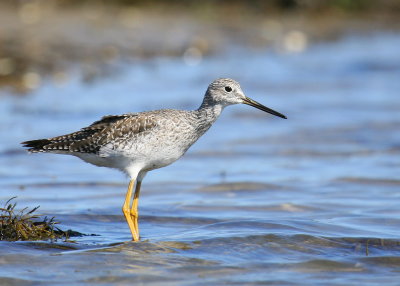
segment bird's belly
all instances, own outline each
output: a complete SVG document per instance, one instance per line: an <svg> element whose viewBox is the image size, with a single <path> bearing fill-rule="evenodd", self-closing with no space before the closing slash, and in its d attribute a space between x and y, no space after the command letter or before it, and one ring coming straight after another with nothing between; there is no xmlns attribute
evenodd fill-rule
<svg viewBox="0 0 400 286"><path fill-rule="evenodd" d="M177 150L169 149L165 149L161 150L155 150L154 152L150 154L145 154L147 155L144 161L146 162L144 168L144 169L149 170L151 170L167 166L171 164L180 158L184 153Z"/></svg>
<svg viewBox="0 0 400 286"><path fill-rule="evenodd" d="M98 166L103 167L116 168L120 169L122 166L122 160L116 156L111 156L103 157L96 154L88 153L76 153L72 155L74 155L79 158L88 163Z"/></svg>
<svg viewBox="0 0 400 286"><path fill-rule="evenodd" d="M111 147L105 146L98 155L79 155L78 157L87 162L95 165L120 169L120 170L124 171L128 168L134 165L140 166L140 169L147 170L147 171L167 166L179 159L184 154L186 150L175 145L167 145L161 144L157 146L151 146L144 147L145 145L136 144L135 146L128 146L125 148L116 149Z"/></svg>

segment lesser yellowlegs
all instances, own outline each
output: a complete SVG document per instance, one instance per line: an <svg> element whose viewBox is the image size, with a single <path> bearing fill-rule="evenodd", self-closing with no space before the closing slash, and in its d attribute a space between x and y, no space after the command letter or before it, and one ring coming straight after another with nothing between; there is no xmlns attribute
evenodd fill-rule
<svg viewBox="0 0 400 286"><path fill-rule="evenodd" d="M287 119L284 115L273 110L245 96L238 82L227 78L214 80L208 87L201 105L197 110L189 111L166 109L145 112L106 116L87 127L83 128L79 131L69 134L46 139L42 139L23 142L24 147L29 147L28 151L33 153L44 152L74 155L94 165L119 169L130 177L130 181L122 209L134 241L139 241L138 214L138 201L142 180L149 171L169 165L180 158L188 149L194 143L209 129L219 116L221 112L226 106L243 103L280 117ZM132 204L131 201L132 191L136 181L136 185Z"/></svg>

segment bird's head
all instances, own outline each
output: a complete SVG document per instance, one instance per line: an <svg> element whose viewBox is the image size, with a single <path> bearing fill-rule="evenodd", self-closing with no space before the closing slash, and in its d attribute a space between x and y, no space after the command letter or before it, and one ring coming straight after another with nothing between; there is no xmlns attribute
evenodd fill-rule
<svg viewBox="0 0 400 286"><path fill-rule="evenodd" d="M267 107L245 96L238 82L234 80L227 78L219 78L221 79L214 80L208 87L204 100L207 105L213 105L218 104L224 107L235 104L245 104L249 105L266 112L282 118L286 119L286 116Z"/></svg>

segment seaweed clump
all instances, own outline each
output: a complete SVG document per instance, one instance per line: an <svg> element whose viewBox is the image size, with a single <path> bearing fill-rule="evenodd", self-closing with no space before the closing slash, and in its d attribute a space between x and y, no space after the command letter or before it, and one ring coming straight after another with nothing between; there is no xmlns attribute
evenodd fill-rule
<svg viewBox="0 0 400 286"><path fill-rule="evenodd" d="M39 206L35 207L30 210L27 207L19 211L15 210L17 203L12 201L17 197L13 197L6 202L3 207L0 207L0 241L17 241L52 240L62 239L67 240L71 234L71 231L63 231L54 225L59 224L54 219L54 217L49 219L47 217L41 218L39 214L35 214Z"/></svg>

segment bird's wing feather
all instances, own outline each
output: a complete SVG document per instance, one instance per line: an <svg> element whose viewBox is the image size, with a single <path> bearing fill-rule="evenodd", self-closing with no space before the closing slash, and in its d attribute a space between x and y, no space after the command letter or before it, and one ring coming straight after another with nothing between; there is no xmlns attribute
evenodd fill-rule
<svg viewBox="0 0 400 286"><path fill-rule="evenodd" d="M101 147L111 142L117 142L128 137L134 137L141 133L149 130L155 127L157 124L153 117L138 113L132 113L134 114L114 115L104 116L103 118L76 132L47 139L42 139L23 142L26 147L30 147L29 151L34 152L60 152L64 151L69 152L92 153L97 153Z"/></svg>
<svg viewBox="0 0 400 286"><path fill-rule="evenodd" d="M111 124L116 122L129 116L133 116L133 114L124 114L122 115L111 115L103 116L101 119L94 122L89 126L84 128L82 128L82 130L97 129L102 129L110 125Z"/></svg>

